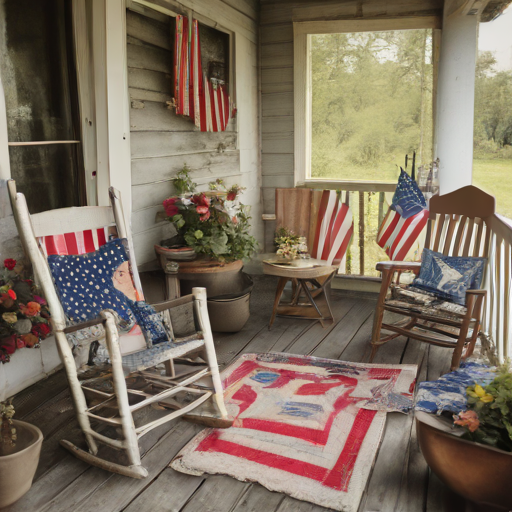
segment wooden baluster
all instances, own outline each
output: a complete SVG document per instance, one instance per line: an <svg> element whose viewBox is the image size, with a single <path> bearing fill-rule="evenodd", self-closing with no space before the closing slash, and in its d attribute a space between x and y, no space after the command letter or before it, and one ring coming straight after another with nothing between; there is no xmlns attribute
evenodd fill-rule
<svg viewBox="0 0 512 512"><path fill-rule="evenodd" d="M359 253L360 275L364 275L365 273L364 243L365 229L365 224L364 201L364 192L359 190Z"/></svg>
<svg viewBox="0 0 512 512"><path fill-rule="evenodd" d="M495 296L496 302L495 306L496 310L495 337L495 341L498 348L498 355L501 361L503 360L504 352L504 336L502 336L501 312L502 306L502 298L501 273L502 267L501 263L502 247L502 239L496 235L495 270Z"/></svg>
<svg viewBox="0 0 512 512"><path fill-rule="evenodd" d="M512 264L511 253L511 242L505 241L504 270L504 335L503 339L504 357L508 358L511 354L509 345L510 341L509 324L509 317L511 313L510 306L511 278L511 268Z"/></svg>

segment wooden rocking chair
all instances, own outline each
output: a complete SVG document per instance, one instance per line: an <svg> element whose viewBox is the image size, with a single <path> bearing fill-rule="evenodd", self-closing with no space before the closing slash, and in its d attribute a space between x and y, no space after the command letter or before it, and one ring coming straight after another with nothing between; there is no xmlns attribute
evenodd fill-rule
<svg viewBox="0 0 512 512"><path fill-rule="evenodd" d="M208 417L204 423L222 427L231 426L224 404L222 388L206 303L206 289L195 287L192 294L153 306L171 335L173 340L123 356L123 338L119 336L115 313L111 310L103 310L99 318L76 325L68 326L63 308L53 282L49 266L41 245L47 238L66 234L84 238L86 233L98 233L104 229L128 241L128 247L132 246L131 237L125 226L119 194L115 189L110 189L111 207L80 207L66 208L30 215L24 195L16 192L14 180L9 180L9 188L15 217L22 241L49 306L53 331L67 376L79 424L88 445L88 452L65 440L60 443L81 460L106 470L135 478L144 478L149 474L141 463L139 439L155 428L178 417L188 413L213 397L223 419ZM110 365L101 377L80 380L67 336L93 326L103 326ZM132 250L129 255L135 286L138 292L142 292ZM98 443L107 447L104 451L117 450L113 462L98 454ZM189 367L178 372L173 360L188 357ZM190 358L202 357L206 363L201 366ZM165 365L165 370L155 367L161 364ZM211 377L211 383L204 381L205 377ZM178 395L183 399L177 402Z"/></svg>
<svg viewBox="0 0 512 512"><path fill-rule="evenodd" d="M382 283L375 314L371 343L372 349L369 361L371 362L380 346L399 336L403 336L439 346L453 348L451 370L458 368L461 360L472 354L480 329L486 290L466 290L465 307L454 304L444 303L446 307L438 301L435 307L427 305L413 305L401 300L399 295L408 288L400 283L400 273L405 272L419 273L421 264L416 262L391 261L378 263L376 267L382 274ZM429 217L425 247L448 256L464 256L489 257L490 237L489 218L495 213L495 198L473 186L467 186L451 193L441 196L436 195L430 199ZM386 311L407 317L397 323L391 324L382 322ZM390 331L394 333L381 338L381 330Z"/></svg>

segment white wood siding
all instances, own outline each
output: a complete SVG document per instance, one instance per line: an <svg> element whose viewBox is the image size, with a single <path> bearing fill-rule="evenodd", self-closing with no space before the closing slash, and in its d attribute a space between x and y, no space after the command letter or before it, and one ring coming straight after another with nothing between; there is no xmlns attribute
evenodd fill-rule
<svg viewBox="0 0 512 512"><path fill-rule="evenodd" d="M249 26L256 35L256 2L246 0L239 2L224 2L217 21L224 22L231 16L245 19L239 34L235 32L236 44L236 62L231 63L236 68L237 117L231 120L225 133L201 133L190 120L178 116L165 105L173 95L171 77L173 58L169 27L175 19L159 15L144 16L140 7L139 12L127 11L127 44L128 82L131 104L130 113L132 185L132 226L137 263L141 268L151 268L155 261L153 245L171 234L169 222L156 223L156 213L163 210L162 201L174 193L171 180L186 162L192 171L191 175L200 190L206 190L209 182L218 178L224 179L228 184L237 183L248 188L242 200L253 207L254 234L261 239L258 125L258 96L257 45L245 36ZM195 0L191 6L201 12L203 5Z"/></svg>

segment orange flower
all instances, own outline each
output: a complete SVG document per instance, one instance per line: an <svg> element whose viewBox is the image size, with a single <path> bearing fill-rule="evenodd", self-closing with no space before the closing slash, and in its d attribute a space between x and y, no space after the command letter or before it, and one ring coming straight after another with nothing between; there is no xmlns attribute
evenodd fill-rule
<svg viewBox="0 0 512 512"><path fill-rule="evenodd" d="M30 334L22 335L21 338L25 344L25 346L31 348L36 344L40 341L39 340L38 337L33 334L29 333Z"/></svg>
<svg viewBox="0 0 512 512"><path fill-rule="evenodd" d="M41 308L40 304L36 302L30 301L26 306L22 304L19 305L20 309L21 312L26 316L32 317L37 315L40 312Z"/></svg>
<svg viewBox="0 0 512 512"><path fill-rule="evenodd" d="M459 426L467 427L470 432L474 432L478 429L480 424L477 413L474 411L470 410L468 411L459 413L457 416L454 416L454 424L461 425Z"/></svg>

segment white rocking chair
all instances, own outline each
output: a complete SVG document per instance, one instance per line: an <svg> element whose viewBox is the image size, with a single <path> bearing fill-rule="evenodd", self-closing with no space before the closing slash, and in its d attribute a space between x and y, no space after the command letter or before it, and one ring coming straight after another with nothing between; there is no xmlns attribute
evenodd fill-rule
<svg viewBox="0 0 512 512"><path fill-rule="evenodd" d="M191 295L153 305L173 335L173 343L159 344L127 356L122 354L115 314L110 310L103 310L100 318L69 327L40 243L45 237L108 228L117 232L117 237L128 239L128 246L132 248L131 236L126 228L118 191L110 189L111 207L76 207L59 209L30 215L24 195L16 192L15 182L11 179L8 184L15 217L23 244L49 306L53 331L70 386L79 425L85 437L89 451L85 451L64 439L60 443L81 460L106 470L135 478L145 478L149 472L142 466L138 440L155 428L178 417L189 413L212 397L222 419L200 414L194 418L207 424L223 427L231 426L224 403L222 387L206 303L206 289L195 287ZM107 348L111 365L107 374L95 379L80 380L67 335L94 326L104 327ZM119 455L112 462L98 454L98 443L125 453L125 464L119 464ZM129 254L136 290L142 292L132 249ZM187 356L190 364L184 371L176 372L173 360ZM150 420L137 424L133 415L141 415L141 409L149 405ZM202 367L189 359L200 355L206 363ZM178 394L187 395L185 403L175 400ZM211 377L212 385L204 382L205 377ZM132 370L127 377L123 367ZM155 368L163 362L165 370Z"/></svg>

